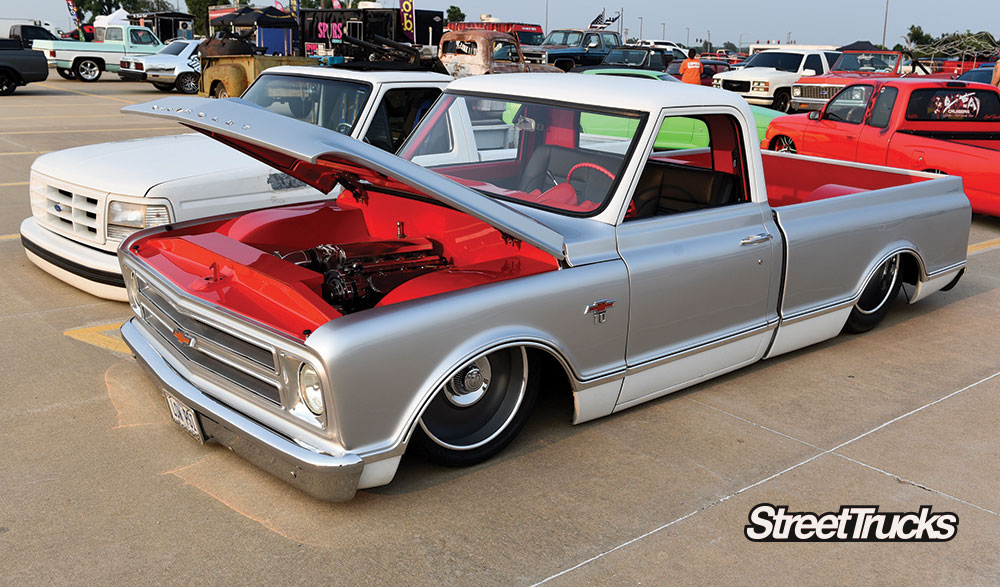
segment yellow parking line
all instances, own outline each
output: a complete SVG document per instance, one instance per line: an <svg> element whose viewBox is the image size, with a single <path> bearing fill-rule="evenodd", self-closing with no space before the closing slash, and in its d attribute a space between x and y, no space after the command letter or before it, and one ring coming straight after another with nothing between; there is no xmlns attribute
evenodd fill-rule
<svg viewBox="0 0 1000 587"><path fill-rule="evenodd" d="M22 186L27 185L30 183L28 182L10 182L8 183L0 183L0 187Z"/></svg>
<svg viewBox="0 0 1000 587"><path fill-rule="evenodd" d="M28 120L43 119L47 120L52 119L85 119L98 118L117 117L124 116L120 113L108 114L64 115L48 116L50 115L37 116L20 116L0 117L0 121L11 120Z"/></svg>
<svg viewBox="0 0 1000 587"><path fill-rule="evenodd" d="M134 104L135 102L113 97L104 96L96 94L54 86L44 83L38 83L35 85L59 91L63 91L85 96L119 102L127 104Z"/></svg>
<svg viewBox="0 0 1000 587"><path fill-rule="evenodd" d="M1000 238L997 238L975 244L968 247L967 254L971 254L980 252L998 247L1000 247Z"/></svg>
<svg viewBox="0 0 1000 587"><path fill-rule="evenodd" d="M128 347L117 335L118 329L122 326L122 322L65 330L64 335L86 343L113 351L125 354L132 354Z"/></svg>
<svg viewBox="0 0 1000 587"><path fill-rule="evenodd" d="M111 132L144 131L155 130L164 130L177 129L180 127L174 126L159 126L157 127L130 127L108 128L60 129L31 131L8 131L0 132L0 134L5 136L14 135L55 134L76 133Z"/></svg>
<svg viewBox="0 0 1000 587"><path fill-rule="evenodd" d="M0 235L0 240L10 240L19 238L20 234L10 234L6 235Z"/></svg>
<svg viewBox="0 0 1000 587"><path fill-rule="evenodd" d="M40 154L44 154L52 151L22 151L20 152L0 152L0 156L12 156L25 155Z"/></svg>

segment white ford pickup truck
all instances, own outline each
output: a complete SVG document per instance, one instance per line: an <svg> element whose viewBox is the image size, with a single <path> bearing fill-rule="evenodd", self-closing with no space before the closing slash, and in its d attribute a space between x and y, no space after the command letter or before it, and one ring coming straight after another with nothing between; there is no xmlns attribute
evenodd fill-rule
<svg viewBox="0 0 1000 587"><path fill-rule="evenodd" d="M175 222L278 205L311 201L330 197L293 178L209 138L194 133L91 145L41 155L31 167L29 191L32 215L20 224L20 237L28 258L38 267L73 286L100 297L122 301L127 299L116 250L122 239L141 229ZM393 153L451 80L449 76L429 72L371 71L289 66L269 69L243 94L241 101L297 120L315 124L364 141Z"/></svg>

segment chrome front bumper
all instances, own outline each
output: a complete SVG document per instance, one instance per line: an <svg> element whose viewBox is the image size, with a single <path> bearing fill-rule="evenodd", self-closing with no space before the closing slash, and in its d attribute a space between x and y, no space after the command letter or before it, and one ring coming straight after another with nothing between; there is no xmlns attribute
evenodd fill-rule
<svg viewBox="0 0 1000 587"><path fill-rule="evenodd" d="M165 360L154 334L133 318L121 327L122 337L137 359L150 373L161 389L167 392L196 412L206 439L226 446L251 463L317 499L328 501L346 501L353 497L358 487L364 465L360 457L353 454L337 456L313 451L231 409L205 394L187 380Z"/></svg>

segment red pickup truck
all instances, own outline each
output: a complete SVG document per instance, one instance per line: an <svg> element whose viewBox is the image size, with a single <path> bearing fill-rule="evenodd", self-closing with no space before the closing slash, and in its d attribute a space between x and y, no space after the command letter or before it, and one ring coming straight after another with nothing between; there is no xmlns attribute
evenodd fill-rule
<svg viewBox="0 0 1000 587"><path fill-rule="evenodd" d="M821 111L779 117L772 121L762 142L762 148L914 170L963 176L965 192L975 212L1000 216L1000 184L997 180L997 166L1000 161L1000 90L985 84L914 78L872 79L843 88Z"/></svg>

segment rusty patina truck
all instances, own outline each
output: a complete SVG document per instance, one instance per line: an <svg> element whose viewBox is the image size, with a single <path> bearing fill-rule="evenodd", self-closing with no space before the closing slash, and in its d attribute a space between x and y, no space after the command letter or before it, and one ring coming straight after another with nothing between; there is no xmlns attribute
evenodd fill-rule
<svg viewBox="0 0 1000 587"><path fill-rule="evenodd" d="M471 29L445 33L441 39L439 49L439 58L450 74L457 78L476 75L503 73L514 73L537 72L557 73L564 71L551 65L539 64L529 64L525 60L518 41L510 34L494 31Z"/></svg>

